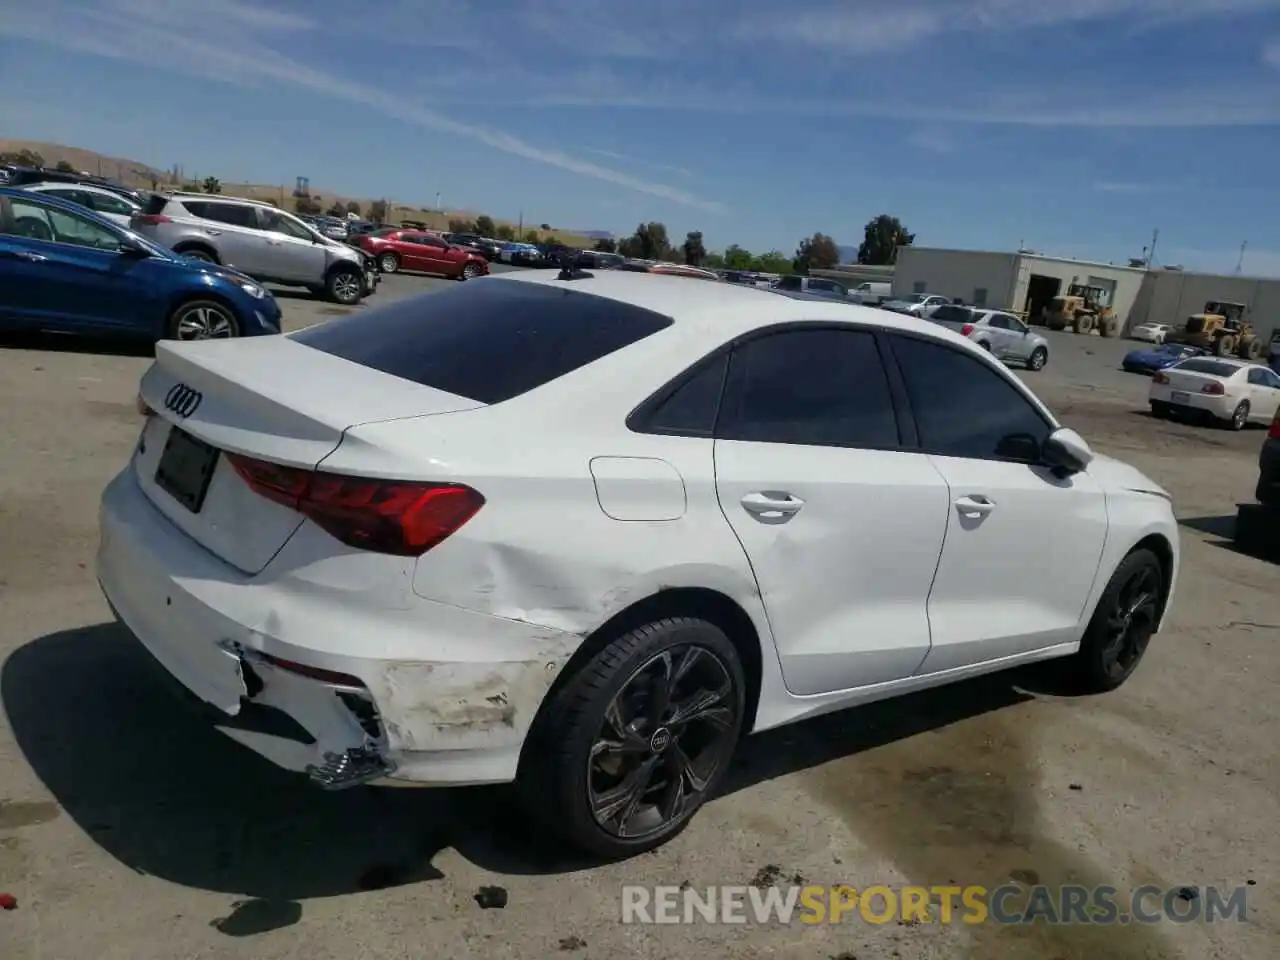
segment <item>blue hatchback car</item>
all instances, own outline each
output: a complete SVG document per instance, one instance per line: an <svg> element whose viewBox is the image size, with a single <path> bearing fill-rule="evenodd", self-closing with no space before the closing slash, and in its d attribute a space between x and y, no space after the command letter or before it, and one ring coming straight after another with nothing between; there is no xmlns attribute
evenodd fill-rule
<svg viewBox="0 0 1280 960"><path fill-rule="evenodd" d="M1150 375L1188 358L1203 355L1207 352L1199 347L1176 344L1162 344L1152 347L1133 350L1126 354L1122 361L1122 367L1126 372L1139 373Z"/></svg>
<svg viewBox="0 0 1280 960"><path fill-rule="evenodd" d="M189 340L279 334L282 311L272 294L251 278L229 268L180 256L77 204L16 188L0 188L0 331L56 331L56 332Z"/></svg>

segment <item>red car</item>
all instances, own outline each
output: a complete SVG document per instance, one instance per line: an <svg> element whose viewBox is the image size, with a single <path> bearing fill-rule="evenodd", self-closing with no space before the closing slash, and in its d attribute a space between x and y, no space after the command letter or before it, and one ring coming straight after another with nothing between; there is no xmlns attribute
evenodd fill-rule
<svg viewBox="0 0 1280 960"><path fill-rule="evenodd" d="M453 279L464 280L489 274L488 262L478 251L450 244L439 237L420 230L390 228L361 236L358 240L360 248L376 258L382 273L394 273L402 269L440 275Z"/></svg>

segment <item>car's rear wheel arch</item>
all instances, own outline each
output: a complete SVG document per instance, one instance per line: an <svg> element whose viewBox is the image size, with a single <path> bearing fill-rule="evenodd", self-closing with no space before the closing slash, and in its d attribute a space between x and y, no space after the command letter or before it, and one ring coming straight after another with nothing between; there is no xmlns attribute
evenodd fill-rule
<svg viewBox="0 0 1280 960"><path fill-rule="evenodd" d="M554 701L559 690L572 679L581 668L615 639L638 627L663 619L682 617L701 619L721 629L738 652L746 681L746 699L742 729L747 734L754 728L762 680L762 648L759 635L750 617L740 605L723 593L711 589L682 587L664 589L632 604L612 617L588 635L556 678L543 700L526 745L535 740L534 734L548 705Z"/></svg>

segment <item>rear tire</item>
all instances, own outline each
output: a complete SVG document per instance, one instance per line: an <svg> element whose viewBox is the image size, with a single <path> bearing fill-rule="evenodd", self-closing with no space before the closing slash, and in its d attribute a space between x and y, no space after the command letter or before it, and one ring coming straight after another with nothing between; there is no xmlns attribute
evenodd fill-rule
<svg viewBox="0 0 1280 960"><path fill-rule="evenodd" d="M1092 315L1084 314L1076 317L1073 325L1073 329L1076 334L1086 335L1091 334L1095 326L1095 319Z"/></svg>
<svg viewBox="0 0 1280 960"><path fill-rule="evenodd" d="M581 665L544 703L526 746L519 781L526 804L535 818L574 848L607 859L621 859L656 848L677 835L721 784L742 730L748 691L738 652L720 628L699 618L675 617L653 621L622 634ZM627 804L621 800L627 782L640 785ZM665 699L658 692L663 677L674 677Z"/></svg>
<svg viewBox="0 0 1280 960"><path fill-rule="evenodd" d="M211 339L229 339L241 336L240 324L233 311L222 303L210 300L190 300L178 305L171 314L166 327L166 339L189 341Z"/></svg>
<svg viewBox="0 0 1280 960"><path fill-rule="evenodd" d="M196 247L177 250L173 251L186 258L216 264L221 263L215 253L204 248Z"/></svg>
<svg viewBox="0 0 1280 960"><path fill-rule="evenodd" d="M1227 336L1219 337L1215 342L1213 351L1216 356L1225 357L1232 355L1235 349L1235 341L1233 337Z"/></svg>
<svg viewBox="0 0 1280 960"><path fill-rule="evenodd" d="M1245 400L1239 403L1234 410L1231 417L1225 422L1226 428L1236 431L1243 430L1247 424L1250 408L1249 401Z"/></svg>
<svg viewBox="0 0 1280 960"><path fill-rule="evenodd" d="M1248 338L1240 342L1237 348L1237 354L1239 358L1251 361L1255 361L1260 358L1262 351L1262 347L1261 342L1254 338Z"/></svg>
<svg viewBox="0 0 1280 960"><path fill-rule="evenodd" d="M1101 597L1082 639L1080 650L1069 659L1072 678L1084 693L1103 693L1117 689L1133 674L1142 658L1157 625L1163 605L1164 583L1163 572L1158 558L1149 550L1139 548L1125 557L1114 572Z"/></svg>
<svg viewBox="0 0 1280 960"><path fill-rule="evenodd" d="M1107 338L1112 338L1117 335L1119 323L1115 317L1108 317L1099 322L1098 328L1100 336Z"/></svg>

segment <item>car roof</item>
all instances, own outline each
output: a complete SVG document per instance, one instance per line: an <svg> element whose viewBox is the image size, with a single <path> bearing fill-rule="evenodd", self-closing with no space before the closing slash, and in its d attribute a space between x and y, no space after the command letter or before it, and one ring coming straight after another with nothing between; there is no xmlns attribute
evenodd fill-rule
<svg viewBox="0 0 1280 960"><path fill-rule="evenodd" d="M676 322L711 325L728 339L768 325L797 321L857 322L889 327L973 346L972 342L928 321L890 313L874 308L827 298L790 296L773 290L684 276L645 272L609 271L570 281L560 280L557 271L541 271L533 273L501 274L489 278L495 280L564 287L634 305L672 317Z"/></svg>
<svg viewBox="0 0 1280 960"><path fill-rule="evenodd" d="M206 202L223 202L235 204L241 204L278 209L275 205L268 202L219 194L212 194L190 191L174 191L161 194L167 198L180 201L193 198Z"/></svg>

